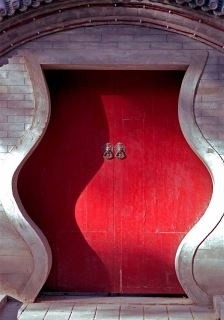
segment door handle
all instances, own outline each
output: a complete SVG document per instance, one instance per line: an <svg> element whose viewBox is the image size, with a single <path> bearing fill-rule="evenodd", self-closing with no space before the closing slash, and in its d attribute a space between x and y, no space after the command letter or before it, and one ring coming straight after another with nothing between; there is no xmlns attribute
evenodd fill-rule
<svg viewBox="0 0 224 320"><path fill-rule="evenodd" d="M115 145L114 149L115 153L115 157L121 160L125 159L126 157L126 148L123 143L119 142Z"/></svg>
<svg viewBox="0 0 224 320"><path fill-rule="evenodd" d="M107 143L104 145L104 149L103 154L104 159L109 160L113 159L114 157L113 145L111 143Z"/></svg>

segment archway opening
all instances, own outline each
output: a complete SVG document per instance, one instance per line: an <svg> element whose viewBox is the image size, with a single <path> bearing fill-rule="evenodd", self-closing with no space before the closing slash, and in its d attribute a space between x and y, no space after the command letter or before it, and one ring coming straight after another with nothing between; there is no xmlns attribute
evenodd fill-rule
<svg viewBox="0 0 224 320"><path fill-rule="evenodd" d="M182 135L178 119L178 98L184 71L114 70L70 70L65 71L54 70L45 72L51 95L52 109L50 124L42 141L21 170L18 181L19 194L28 213L47 237L53 252L53 268L43 290L56 291L132 294L184 294L176 277L174 259L177 248L181 240L197 221L208 206L211 193L211 181L207 170L190 148ZM108 160L103 157L104 147L107 142L114 146L112 159ZM125 146L125 158L120 160L116 153L116 146L119 141Z"/></svg>

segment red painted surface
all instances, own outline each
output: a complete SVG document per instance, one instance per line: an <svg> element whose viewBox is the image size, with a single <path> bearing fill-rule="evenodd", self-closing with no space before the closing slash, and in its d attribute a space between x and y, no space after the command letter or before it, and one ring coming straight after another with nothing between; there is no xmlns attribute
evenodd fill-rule
<svg viewBox="0 0 224 320"><path fill-rule="evenodd" d="M53 71L46 73L52 98L52 114L49 127L41 143L22 169L18 182L19 192L23 203L29 214L48 238L53 254L53 268L44 289L51 290L86 292L140 293L183 293L175 274L174 259L178 245L183 237L203 213L209 202L212 187L209 175L205 167L188 146L180 130L177 113L177 101L183 74L179 72L125 71ZM107 161L102 158L102 147L107 142L114 144L121 142L125 144L127 156L124 160L115 159Z"/></svg>

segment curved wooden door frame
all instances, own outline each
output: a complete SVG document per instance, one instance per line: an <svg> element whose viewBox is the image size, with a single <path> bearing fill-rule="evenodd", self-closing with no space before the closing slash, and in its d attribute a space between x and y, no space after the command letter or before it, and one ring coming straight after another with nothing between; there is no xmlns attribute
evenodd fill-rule
<svg viewBox="0 0 224 320"><path fill-rule="evenodd" d="M34 121L31 128L22 139L20 145L8 155L6 159L0 163L1 172L0 189L0 199L11 222L28 245L33 256L34 264L34 269L27 284L15 295L14 291L9 289L8 294L22 301L33 301L36 297L47 278L52 264L51 250L44 235L28 216L19 198L17 187L17 177L23 164L40 142L46 130L50 115L50 101L42 69L50 68L55 69L65 68L70 69L86 69L105 70L109 69L130 70L186 70L179 96L179 120L182 131L189 145L205 164L212 178L213 184L213 192L210 204L202 217L199 221L184 238L179 247L176 256L176 270L178 278L187 295L195 302L201 304L209 304L211 298L198 284L194 276L194 257L198 247L216 227L223 215L224 209L224 201L220 193L223 189L224 173L224 164L220 157L204 137L196 123L194 113L194 100L200 78L207 60L207 51L199 55L184 55L174 54L167 56L162 52L148 55L147 64L120 64L112 63L108 64L92 63L87 54L82 57L82 64L70 64L66 55L63 56L63 64L60 56L59 63L42 63L41 58L24 52L25 59L34 91L35 105L36 109Z"/></svg>

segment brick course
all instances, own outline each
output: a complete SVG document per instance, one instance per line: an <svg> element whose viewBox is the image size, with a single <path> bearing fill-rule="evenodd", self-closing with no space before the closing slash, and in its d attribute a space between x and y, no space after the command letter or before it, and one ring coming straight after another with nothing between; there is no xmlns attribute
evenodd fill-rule
<svg viewBox="0 0 224 320"><path fill-rule="evenodd" d="M13 58L9 59L9 63L0 68L0 154L9 152L19 143L19 139L25 134L25 124L32 123L34 111L34 102L32 101L33 95L33 90L26 68L23 57L14 56ZM32 93L32 97L28 96Z"/></svg>
<svg viewBox="0 0 224 320"><path fill-rule="evenodd" d="M224 149L222 140L224 136L224 108L222 102L224 98L223 90L224 78L224 55L218 51L200 42L193 38L189 38L182 35L158 29L134 26L104 25L106 26L83 27L46 36L30 42L22 46L18 51L18 55L10 59L8 64L0 68L0 132L3 149L2 152L6 152L4 147L7 140L2 140L5 138L15 138L15 144L19 142L18 138L25 134L24 127L29 127L32 122L35 111L32 86L26 68L22 54L23 50L43 56L43 59L51 61L55 54L59 55L63 55L67 53L69 48L69 54L74 57L82 56L88 50L102 50L107 54L111 54L112 50L117 54L117 63L121 56L125 57L129 52L136 53L136 57L141 57L141 50L149 54L157 50L163 50L168 54L175 51L181 54L186 54L199 53L205 50L209 52L209 56L198 90L195 100L195 110L196 120L202 132L219 153L222 154Z"/></svg>

